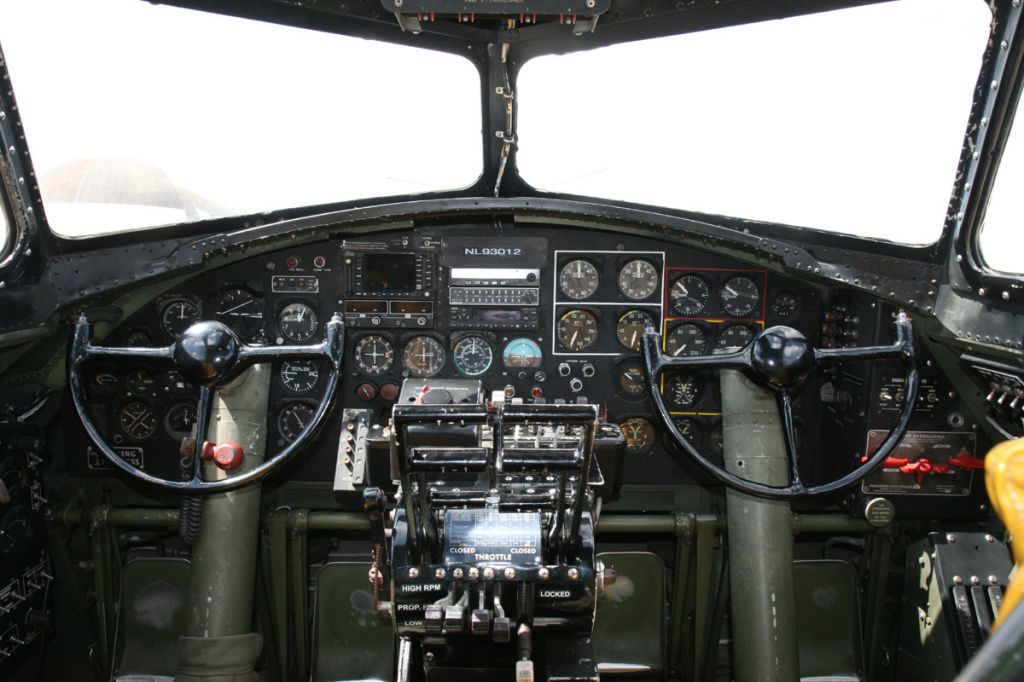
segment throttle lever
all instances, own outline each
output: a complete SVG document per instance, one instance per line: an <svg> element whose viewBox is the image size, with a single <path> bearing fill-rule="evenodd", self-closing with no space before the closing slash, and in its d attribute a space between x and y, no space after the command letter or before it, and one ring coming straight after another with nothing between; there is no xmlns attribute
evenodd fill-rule
<svg viewBox="0 0 1024 682"><path fill-rule="evenodd" d="M363 505L368 517L369 523L373 557L373 562L368 574L374 593L375 608L380 608L380 590L386 579L386 573L388 562L386 547L386 531L384 519L385 499L383 491L377 487L369 487L364 490L363 497Z"/></svg>

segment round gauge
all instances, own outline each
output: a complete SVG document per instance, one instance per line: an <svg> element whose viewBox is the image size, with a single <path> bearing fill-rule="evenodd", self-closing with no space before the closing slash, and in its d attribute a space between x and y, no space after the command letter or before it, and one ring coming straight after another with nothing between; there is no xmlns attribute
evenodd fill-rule
<svg viewBox="0 0 1024 682"><path fill-rule="evenodd" d="M196 407L193 403L180 402L171 405L166 412L164 418L164 427L167 434L171 439L179 441L183 438L190 436L196 420Z"/></svg>
<svg viewBox="0 0 1024 682"><path fill-rule="evenodd" d="M654 444L656 435L655 430L651 423L647 420L642 418L631 418L621 422L620 427L625 437L626 443L626 451L631 454L643 454L649 452Z"/></svg>
<svg viewBox="0 0 1024 682"><path fill-rule="evenodd" d="M151 393L155 390L156 384L156 380L152 373L145 369L141 368L133 368L127 373L126 384L128 391L136 395L142 395Z"/></svg>
<svg viewBox="0 0 1024 682"><path fill-rule="evenodd" d="M436 375L444 365L446 357L445 349L440 342L429 336L416 336L408 341L403 351L403 365L412 377L425 378Z"/></svg>
<svg viewBox="0 0 1024 682"><path fill-rule="evenodd" d="M227 291L220 297L216 313L216 317L234 330L244 340L251 340L259 335L262 330L264 314L263 307L263 300L244 288L235 288Z"/></svg>
<svg viewBox="0 0 1024 682"><path fill-rule="evenodd" d="M734 348L741 349L745 347L753 340L755 333L751 327L740 324L735 324L725 327L720 333L715 344L716 349L721 349Z"/></svg>
<svg viewBox="0 0 1024 682"><path fill-rule="evenodd" d="M381 376L391 368L394 362L394 348L390 341L379 335L364 336L356 345L355 350L356 365L359 371L368 376Z"/></svg>
<svg viewBox="0 0 1024 682"><path fill-rule="evenodd" d="M651 262L641 259L637 259L629 262L618 273L618 283L619 289L623 295L632 300L642 300L650 298L657 290L659 281L657 268Z"/></svg>
<svg viewBox="0 0 1024 682"><path fill-rule="evenodd" d="M311 405L300 402L288 404L279 414L277 423L279 434L288 442L294 442L314 417L315 411Z"/></svg>
<svg viewBox="0 0 1024 682"><path fill-rule="evenodd" d="M716 455L720 456L724 453L723 436L723 427L721 423L718 423L712 430L709 435L708 440L711 451Z"/></svg>
<svg viewBox="0 0 1024 682"><path fill-rule="evenodd" d="M510 340L505 347L502 355L503 365L507 368L537 368L541 367L543 356L542 350L538 343L532 339L523 337Z"/></svg>
<svg viewBox="0 0 1024 682"><path fill-rule="evenodd" d="M654 328L656 324L652 314L642 310L630 310L620 316L616 326L616 335L619 342L623 347L636 352L640 350L642 340L647 328Z"/></svg>
<svg viewBox="0 0 1024 682"><path fill-rule="evenodd" d="M303 393L311 391L319 382L320 370L317 361L298 361L292 360L282 362L279 369L279 375L282 385L289 391L295 393Z"/></svg>
<svg viewBox="0 0 1024 682"><path fill-rule="evenodd" d="M309 340L316 334L319 324L318 318L311 307L302 303L292 303L283 308L278 319L278 328L281 335L285 340L295 343L301 343Z"/></svg>
<svg viewBox="0 0 1024 682"><path fill-rule="evenodd" d="M687 417L677 417L672 421L683 436L694 448L699 450L702 444L703 436L703 431L699 422L695 419Z"/></svg>
<svg viewBox="0 0 1024 682"><path fill-rule="evenodd" d="M471 377L480 376L489 370L493 362L494 356L494 351L491 345L484 337L477 335L468 335L458 340L453 349L453 362L455 369L465 376Z"/></svg>
<svg viewBox="0 0 1024 682"><path fill-rule="evenodd" d="M761 300L761 292L754 280L744 275L738 275L726 281L719 293L720 300L723 310L727 315L738 318L749 317L759 308Z"/></svg>
<svg viewBox="0 0 1024 682"><path fill-rule="evenodd" d="M558 324L558 333L560 341L565 348L574 352L581 352L589 350L595 346L598 336L598 322L594 314L583 310L575 309L567 312L560 317Z"/></svg>
<svg viewBox="0 0 1024 682"><path fill-rule="evenodd" d="M639 397L645 394L647 390L647 386L645 374L643 368L638 364L631 362L620 365L618 376L618 380L620 389L623 394L629 397Z"/></svg>
<svg viewBox="0 0 1024 682"><path fill-rule="evenodd" d="M670 356L698 356L706 354L708 349L708 336L703 328L695 324L685 323L673 327L666 339L666 348Z"/></svg>
<svg viewBox="0 0 1024 682"><path fill-rule="evenodd" d="M691 407L695 405L700 397L701 390L698 381L689 375L674 375L668 381L665 389L666 395L671 403L678 407Z"/></svg>
<svg viewBox="0 0 1024 682"><path fill-rule="evenodd" d="M706 311L710 298L710 288L707 282L703 277L693 274L686 274L675 281L670 290L669 297L671 309L678 315L689 317L697 316Z"/></svg>
<svg viewBox="0 0 1024 682"><path fill-rule="evenodd" d="M154 434L157 424L156 416L150 406L140 401L132 401L123 406L118 415L118 421L122 431L130 437L136 440L146 440Z"/></svg>
<svg viewBox="0 0 1024 682"><path fill-rule="evenodd" d="M562 292L571 299L580 300L588 298L596 292L600 280L597 268L589 261L578 259L569 262L563 266L559 278L559 284Z"/></svg>
<svg viewBox="0 0 1024 682"><path fill-rule="evenodd" d="M788 292L779 292L772 300L769 307L770 311L775 318L786 320L792 318L799 308L799 301L795 294Z"/></svg>
<svg viewBox="0 0 1024 682"><path fill-rule="evenodd" d="M0 519L0 543L0 553L6 556L10 556L16 553L20 553L33 535L33 519L26 507L19 505L13 505L3 515Z"/></svg>
<svg viewBox="0 0 1024 682"><path fill-rule="evenodd" d="M186 329L200 319L201 314L198 306L193 302L187 299L179 298L166 303L160 311L160 322L161 328L168 336L176 338Z"/></svg>
<svg viewBox="0 0 1024 682"><path fill-rule="evenodd" d="M104 397L108 397L116 393L119 387L119 379L113 366L109 365L100 365L92 372L90 380L90 387L95 395Z"/></svg>
<svg viewBox="0 0 1024 682"><path fill-rule="evenodd" d="M128 333L125 339L125 345L131 347L143 347L152 346L151 337L147 331L141 329L137 329Z"/></svg>

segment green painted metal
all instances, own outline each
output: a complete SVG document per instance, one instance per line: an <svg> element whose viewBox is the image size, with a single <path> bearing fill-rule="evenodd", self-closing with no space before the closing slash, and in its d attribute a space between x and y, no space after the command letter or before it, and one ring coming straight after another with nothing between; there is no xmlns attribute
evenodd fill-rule
<svg viewBox="0 0 1024 682"><path fill-rule="evenodd" d="M789 682L800 678L793 576L793 520L788 500L765 500L729 488L726 492L729 552L731 557L744 557L731 570L732 620L735 674L738 681ZM756 482L780 486L789 484L789 466L778 407L774 396L737 371L722 371L720 375L723 410L723 432L726 471Z"/></svg>
<svg viewBox="0 0 1024 682"><path fill-rule="evenodd" d="M289 552L291 561L291 589L292 595L290 607L294 628L294 638L291 643L295 650L291 679L307 679L309 655L307 648L308 636L308 612L309 592L307 548L308 510L296 510L290 515L288 528L290 544Z"/></svg>
<svg viewBox="0 0 1024 682"><path fill-rule="evenodd" d="M670 606L670 625L669 656L670 668L679 672L683 657L684 638L683 634L685 617L689 610L690 602L688 598L690 582L689 578L692 555L692 535L697 522L692 515L677 514L674 518L674 531L676 535L676 547L672 598ZM631 519L642 522L643 517L622 517L622 520Z"/></svg>
<svg viewBox="0 0 1024 682"><path fill-rule="evenodd" d="M867 641L867 656L866 671L868 679L876 679L882 660L882 645L887 617L885 603L891 566L892 539L886 532L877 532L870 538L870 567L868 576L867 611L865 620L866 626L864 636Z"/></svg>
<svg viewBox="0 0 1024 682"><path fill-rule="evenodd" d="M279 510L268 515L266 548L264 553L265 563L269 566L266 572L268 576L268 589L271 593L270 600L273 606L279 679L283 681L288 679L289 657L293 654L289 645L289 633L287 535L288 510Z"/></svg>
<svg viewBox="0 0 1024 682"><path fill-rule="evenodd" d="M171 677L175 674L178 640L184 629L184 610L183 605L190 581L190 565L187 560L176 558L147 558L132 560L126 564L122 576L119 598L118 626L114 657L114 678L133 676L158 676Z"/></svg>
<svg viewBox="0 0 1024 682"><path fill-rule="evenodd" d="M657 555L647 552L606 552L599 555L608 572L614 571L614 579L599 591L593 635L594 650L601 674L624 673L663 678L667 672L665 662L665 613L666 609L665 578L665 565Z"/></svg>
<svg viewBox="0 0 1024 682"><path fill-rule="evenodd" d="M259 530L261 485L255 484L236 491L204 497L202 530L192 552L192 572L186 621L186 635L194 637L220 637L246 634L252 632L255 569ZM220 390L214 400L210 430L206 439L216 443L235 441L242 445L245 455L244 463L233 472L223 472L210 462L206 466L207 480L213 480L246 472L263 461L266 437L266 407L269 396L271 369L270 365L258 365L249 369L233 384Z"/></svg>
<svg viewBox="0 0 1024 682"><path fill-rule="evenodd" d="M864 651L861 630L859 599L859 578L856 571L849 562L837 560L803 560L793 563L794 586L796 601L799 642L801 679L822 680L841 680L864 679Z"/></svg>
<svg viewBox="0 0 1024 682"><path fill-rule="evenodd" d="M709 617L709 605L711 601L711 579L714 556L714 541L717 528L717 518L710 515L697 515L696 519L694 571L695 603L693 618L692 679L701 680L704 663L704 653L706 649L706 635Z"/></svg>
<svg viewBox="0 0 1024 682"><path fill-rule="evenodd" d="M94 572L94 583L96 606L98 645L97 652L101 668L104 672L111 670L113 632L115 615L112 560L109 528L103 521L90 524L90 535Z"/></svg>

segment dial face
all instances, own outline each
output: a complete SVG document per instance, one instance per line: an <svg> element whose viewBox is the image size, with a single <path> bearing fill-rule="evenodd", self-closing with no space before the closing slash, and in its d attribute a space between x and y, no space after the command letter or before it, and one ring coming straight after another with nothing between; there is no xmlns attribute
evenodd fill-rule
<svg viewBox="0 0 1024 682"><path fill-rule="evenodd" d="M436 375L444 366L446 355L444 347L434 338L427 336L418 336L408 340L403 353L403 365L412 377L425 378Z"/></svg>
<svg viewBox="0 0 1024 682"><path fill-rule="evenodd" d="M130 332L125 338L125 344L130 347L144 347L153 345L149 334L144 330L138 329Z"/></svg>
<svg viewBox="0 0 1024 682"><path fill-rule="evenodd" d="M369 376L380 376L390 370L394 363L394 348L390 341L379 335L364 336L357 344L355 348L356 365L360 372Z"/></svg>
<svg viewBox="0 0 1024 682"><path fill-rule="evenodd" d="M288 405L280 412L277 422L279 434L288 442L294 442L311 421L315 412L313 407L305 403L297 402Z"/></svg>
<svg viewBox="0 0 1024 682"><path fill-rule="evenodd" d="M304 393L312 390L318 384L320 373L318 363L314 361L292 361L282 361L279 370L279 376L284 387L292 393Z"/></svg>
<svg viewBox="0 0 1024 682"><path fill-rule="evenodd" d="M631 418L621 422L620 427L625 437L626 443L626 451L631 454L643 454L650 451L654 444L656 435L655 430L651 423L647 420L642 418Z"/></svg>
<svg viewBox="0 0 1024 682"><path fill-rule="evenodd" d="M113 366L104 364L96 367L92 373L90 379L90 386L94 394L98 396L107 397L116 393L119 387L119 379Z"/></svg>
<svg viewBox="0 0 1024 682"><path fill-rule="evenodd" d="M670 402L674 405L680 407L691 407L695 405L699 399L701 391L700 386L696 379L689 375L674 375L668 381L666 385L666 394Z"/></svg>
<svg viewBox="0 0 1024 682"><path fill-rule="evenodd" d="M199 308L195 303L187 299L179 298L166 303L160 311L160 321L161 329L170 337L177 338L186 329L194 323L198 321L201 315Z"/></svg>
<svg viewBox="0 0 1024 682"><path fill-rule="evenodd" d="M165 414L164 419L164 427L168 436L174 440L180 440L191 435L191 432L196 420L196 408L194 404L185 402L180 402L171 405Z"/></svg>
<svg viewBox="0 0 1024 682"><path fill-rule="evenodd" d="M278 328L281 335L285 340L294 343L301 343L309 340L317 333L319 322L315 313L311 307L303 303L292 303L283 308L278 319Z"/></svg>
<svg viewBox="0 0 1024 682"><path fill-rule="evenodd" d="M559 284L562 292L571 299L580 300L588 298L594 294L599 286L600 278L597 268L589 261L578 259L566 263L561 270L559 278Z"/></svg>
<svg viewBox="0 0 1024 682"><path fill-rule="evenodd" d="M723 427L721 423L718 423L712 430L709 435L708 440L711 451L716 455L721 456L724 450L723 439Z"/></svg>
<svg viewBox="0 0 1024 682"><path fill-rule="evenodd" d="M126 385L129 391L136 395L141 395L148 394L154 391L156 386L156 380L151 372L143 368L136 367L128 371L126 379Z"/></svg>
<svg viewBox="0 0 1024 682"><path fill-rule="evenodd" d="M666 348L669 355L674 357L681 356L698 356L707 354L708 348L708 336L704 329L696 324L686 323L675 326L669 333L666 339Z"/></svg>
<svg viewBox="0 0 1024 682"><path fill-rule="evenodd" d="M714 346L718 349L734 348L741 349L748 345L753 339L755 334L752 328L748 326L740 324L734 324L726 327L721 331Z"/></svg>
<svg viewBox="0 0 1024 682"><path fill-rule="evenodd" d="M799 301L795 294L788 292L779 292L773 299L770 305L770 311L774 317L786 320L792 318L799 308Z"/></svg>
<svg viewBox="0 0 1024 682"><path fill-rule="evenodd" d="M657 325L651 313L641 310L631 310L620 316L616 328L616 335L619 342L623 347L635 352L639 351L643 337L648 327L653 328Z"/></svg>
<svg viewBox="0 0 1024 682"><path fill-rule="evenodd" d="M140 401L132 401L122 407L118 415L118 421L121 429L124 434L136 440L145 440L153 435L157 426L157 418L150 406Z"/></svg>
<svg viewBox="0 0 1024 682"><path fill-rule="evenodd" d="M484 337L477 335L471 335L460 338L453 348L453 363L457 371L466 376L472 377L482 375L490 369L494 359L494 351L491 345Z"/></svg>
<svg viewBox="0 0 1024 682"><path fill-rule="evenodd" d="M507 368L540 368L544 357L540 345L533 339L522 337L510 340L505 347L502 355L503 365Z"/></svg>
<svg viewBox="0 0 1024 682"><path fill-rule="evenodd" d="M629 299L638 301L650 298L657 291L659 279L657 269L651 262L641 259L635 259L623 266L618 275L618 284L620 292Z"/></svg>
<svg viewBox="0 0 1024 682"><path fill-rule="evenodd" d="M703 431L701 426L697 420L687 417L676 417L673 421L683 437L695 448L699 450L702 444L703 438Z"/></svg>
<svg viewBox="0 0 1024 682"><path fill-rule="evenodd" d="M246 289L234 288L225 292L220 298L216 314L217 319L223 322L233 329L243 340L250 341L257 337L262 330L264 316L262 299Z"/></svg>
<svg viewBox="0 0 1024 682"><path fill-rule="evenodd" d="M647 390L647 386L645 374L643 368L638 364L633 362L625 363L620 366L618 375L619 387L622 393L629 397L639 397L645 395Z"/></svg>
<svg viewBox="0 0 1024 682"><path fill-rule="evenodd" d="M671 309L678 315L689 317L697 316L706 311L710 298L710 288L707 282L703 277L693 274L686 274L675 281L670 290L669 296Z"/></svg>
<svg viewBox="0 0 1024 682"><path fill-rule="evenodd" d="M728 315L734 317L750 317L759 308L761 300L761 292L754 280L744 275L738 275L726 281L719 293L722 309Z"/></svg>
<svg viewBox="0 0 1024 682"><path fill-rule="evenodd" d="M575 309L567 312L560 317L558 324L558 334L563 347L574 352L581 352L589 350L595 346L598 338L598 322L594 314L583 310Z"/></svg>

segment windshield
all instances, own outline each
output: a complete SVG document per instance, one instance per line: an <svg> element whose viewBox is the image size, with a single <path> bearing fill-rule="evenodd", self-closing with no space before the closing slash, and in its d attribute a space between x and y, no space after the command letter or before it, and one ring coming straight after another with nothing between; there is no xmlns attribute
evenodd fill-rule
<svg viewBox="0 0 1024 682"><path fill-rule="evenodd" d="M0 4L0 32L50 226L61 235L73 237L353 199L466 187L480 176L482 161L479 74L469 60L456 55L127 0L6 0Z"/></svg>
<svg viewBox="0 0 1024 682"><path fill-rule="evenodd" d="M1011 130L1001 157L978 237L978 245L986 266L997 271L1016 274L1024 273L1024 265L1021 258L1021 246L1024 242L1021 227L1024 210L1024 194L1020 191L1024 178L1024 108L1018 104Z"/></svg>
<svg viewBox="0 0 1024 682"><path fill-rule="evenodd" d="M518 77L518 170L536 188L809 227L914 244L931 243L941 234L992 16L982 0L906 0L618 45L573 54L535 58L524 65Z"/></svg>

